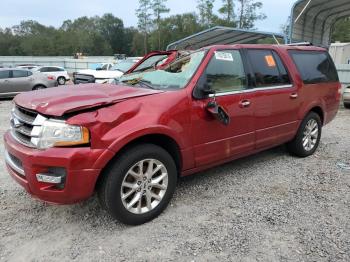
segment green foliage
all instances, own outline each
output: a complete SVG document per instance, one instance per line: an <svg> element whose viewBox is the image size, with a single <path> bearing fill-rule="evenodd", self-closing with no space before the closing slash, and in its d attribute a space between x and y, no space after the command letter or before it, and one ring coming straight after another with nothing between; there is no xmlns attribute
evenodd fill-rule
<svg viewBox="0 0 350 262"><path fill-rule="evenodd" d="M350 17L349 17L342 19L337 22L336 22L332 36L332 42L338 41L343 42L350 42Z"/></svg>
<svg viewBox="0 0 350 262"><path fill-rule="evenodd" d="M214 15L213 9L215 0L197 0L198 5L197 6L199 12L200 22L204 27L208 28L212 26L214 21L216 17L216 15Z"/></svg>
<svg viewBox="0 0 350 262"><path fill-rule="evenodd" d="M254 28L254 25L256 21L266 19L266 15L262 13L259 13L259 11L262 7L263 6L262 2L257 2L253 0L238 0L239 7L238 22L237 20L238 26L239 28L244 29L250 29Z"/></svg>
<svg viewBox="0 0 350 262"><path fill-rule="evenodd" d="M236 25L235 24L235 13L234 6L235 8L234 1L232 0L222 0L223 4L223 6L218 10L220 14L222 14L224 17L224 21L228 24Z"/></svg>
<svg viewBox="0 0 350 262"><path fill-rule="evenodd" d="M125 28L122 20L109 13L102 16L88 17L84 16L73 20L67 20L58 28L43 25L33 20L22 21L19 25L10 28L0 29L0 55L6 55L65 56L77 53L83 53L91 56L96 55L112 55L116 53L124 53L130 56L142 56L150 50L164 50L170 43L216 25L246 28L253 28L256 20L265 19L265 15L259 13L263 3L252 0L220 0L222 5L218 10L214 10L214 0L197 0L198 13L192 12L162 17L170 11L166 5L168 0L139 0L139 5L135 12L138 19L138 27Z"/></svg>
<svg viewBox="0 0 350 262"><path fill-rule="evenodd" d="M136 15L138 19L138 26L139 30L143 33L144 51L145 55L148 51L148 35L150 31L152 24L152 4L151 0L139 0L139 6L137 10L136 8Z"/></svg>
<svg viewBox="0 0 350 262"><path fill-rule="evenodd" d="M154 18L154 23L155 23L157 27L158 37L158 49L161 49L161 15L170 12L170 9L166 7L165 3L166 5L167 0L153 0L152 5L152 7L155 19Z"/></svg>

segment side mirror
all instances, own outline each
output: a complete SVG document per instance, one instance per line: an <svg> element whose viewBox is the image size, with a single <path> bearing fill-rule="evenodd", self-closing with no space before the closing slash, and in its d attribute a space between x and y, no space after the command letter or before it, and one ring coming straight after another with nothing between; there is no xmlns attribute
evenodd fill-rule
<svg viewBox="0 0 350 262"><path fill-rule="evenodd" d="M97 71L99 71L104 70L100 67L97 67L96 70Z"/></svg>
<svg viewBox="0 0 350 262"><path fill-rule="evenodd" d="M210 101L207 106L206 109L209 113L213 115L216 119L226 126L230 124L230 118L228 114L223 107L219 105L216 101Z"/></svg>
<svg viewBox="0 0 350 262"><path fill-rule="evenodd" d="M215 94L215 90L213 90L212 85L212 83L208 81L206 74L205 73L200 77L199 81L198 81L193 93L194 98L199 99L203 99L208 97L211 95Z"/></svg>

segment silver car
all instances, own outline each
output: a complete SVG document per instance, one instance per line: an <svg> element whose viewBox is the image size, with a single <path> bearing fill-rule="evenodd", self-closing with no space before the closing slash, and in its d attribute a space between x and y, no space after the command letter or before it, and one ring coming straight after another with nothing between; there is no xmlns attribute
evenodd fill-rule
<svg viewBox="0 0 350 262"><path fill-rule="evenodd" d="M58 86L57 81L54 76L48 76L43 74L39 72L35 73L28 70L15 68L0 68L0 97L12 97L19 93L23 92L28 91Z"/></svg>

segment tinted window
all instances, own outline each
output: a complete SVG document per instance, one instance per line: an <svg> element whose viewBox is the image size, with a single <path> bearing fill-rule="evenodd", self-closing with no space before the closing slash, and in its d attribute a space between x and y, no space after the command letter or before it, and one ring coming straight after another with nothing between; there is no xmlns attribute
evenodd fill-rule
<svg viewBox="0 0 350 262"><path fill-rule="evenodd" d="M48 70L49 68L49 72L54 72L65 71L63 69L56 67L49 67Z"/></svg>
<svg viewBox="0 0 350 262"><path fill-rule="evenodd" d="M243 62L239 50L226 50L224 51L215 51L214 55L208 65L206 70L207 82L211 85L212 89L219 93L243 90L246 86L246 75L244 69Z"/></svg>
<svg viewBox="0 0 350 262"><path fill-rule="evenodd" d="M44 67L39 70L41 72L49 72L49 68L48 67Z"/></svg>
<svg viewBox="0 0 350 262"><path fill-rule="evenodd" d="M327 52L322 52L312 51L314 52L306 51L289 51L298 69L305 84L312 84L326 82L335 82L339 81L337 71L335 67L333 62Z"/></svg>
<svg viewBox="0 0 350 262"><path fill-rule="evenodd" d="M280 58L275 51L267 50L247 50L248 57L250 61L252 68L253 72L253 76L257 87L264 87L282 85L291 83L288 73Z"/></svg>
<svg viewBox="0 0 350 262"><path fill-rule="evenodd" d="M10 71L8 70L3 70L5 71L0 70L0 79L4 79L9 78Z"/></svg>
<svg viewBox="0 0 350 262"><path fill-rule="evenodd" d="M22 70L13 70L12 73L12 78L16 78L27 77L28 75L28 71Z"/></svg>

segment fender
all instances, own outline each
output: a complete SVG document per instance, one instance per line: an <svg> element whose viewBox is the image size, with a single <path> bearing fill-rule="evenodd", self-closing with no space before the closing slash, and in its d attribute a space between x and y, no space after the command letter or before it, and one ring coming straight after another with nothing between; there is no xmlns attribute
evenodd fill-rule
<svg viewBox="0 0 350 262"><path fill-rule="evenodd" d="M149 127L143 129L135 130L127 134L118 137L105 151L98 159L94 164L94 168L98 168L101 169L106 166L109 161L124 147L130 143L144 136L151 135L163 135L168 137L174 140L179 147L180 151L181 158L183 159L182 150L186 149L186 146L179 135L167 126L156 125ZM188 162L189 160L185 161Z"/></svg>

